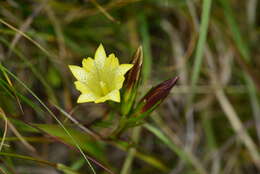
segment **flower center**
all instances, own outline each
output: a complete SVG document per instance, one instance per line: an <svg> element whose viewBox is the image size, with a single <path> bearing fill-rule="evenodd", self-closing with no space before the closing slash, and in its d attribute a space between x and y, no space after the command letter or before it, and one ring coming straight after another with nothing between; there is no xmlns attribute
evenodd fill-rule
<svg viewBox="0 0 260 174"><path fill-rule="evenodd" d="M103 95L104 95L104 96L108 94L109 93L109 89L107 83L106 83L102 81L99 82Z"/></svg>

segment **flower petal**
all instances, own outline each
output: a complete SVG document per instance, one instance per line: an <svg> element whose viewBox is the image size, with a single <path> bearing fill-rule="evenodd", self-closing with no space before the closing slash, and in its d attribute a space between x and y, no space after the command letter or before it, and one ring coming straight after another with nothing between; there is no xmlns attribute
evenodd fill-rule
<svg viewBox="0 0 260 174"><path fill-rule="evenodd" d="M107 68L112 69L120 65L119 64L118 58L116 58L114 54L110 54L106 60L105 59L105 64L104 68Z"/></svg>
<svg viewBox="0 0 260 174"><path fill-rule="evenodd" d="M116 76L115 79L114 84L115 82L115 88L119 90L120 89L122 88L124 80L125 80L125 77L121 75L120 76Z"/></svg>
<svg viewBox="0 0 260 174"><path fill-rule="evenodd" d="M118 75L123 75L133 67L133 65L131 64L122 64L118 67L117 72Z"/></svg>
<svg viewBox="0 0 260 174"><path fill-rule="evenodd" d="M96 100L97 98L94 94L90 93L86 93L88 94L81 94L78 99L77 102L78 103L92 102Z"/></svg>
<svg viewBox="0 0 260 174"><path fill-rule="evenodd" d="M119 90L115 90L111 92L108 94L109 99L116 102L120 102L120 94Z"/></svg>
<svg viewBox="0 0 260 174"><path fill-rule="evenodd" d="M74 82L75 85L77 90L78 90L82 93L91 93L91 91L87 86L86 84L79 81Z"/></svg>
<svg viewBox="0 0 260 174"><path fill-rule="evenodd" d="M105 60L106 58L106 54L104 48L102 44L101 43L95 53L95 64L98 68L102 68L104 65Z"/></svg>
<svg viewBox="0 0 260 174"><path fill-rule="evenodd" d="M95 99L95 103L99 103L104 102L107 100L111 100L116 102L120 102L120 94L119 90L113 90L113 91L107 94L107 95L97 99L96 101Z"/></svg>
<svg viewBox="0 0 260 174"><path fill-rule="evenodd" d="M94 101L96 103L101 103L107 101L105 100L110 100L105 96L100 98L99 98Z"/></svg>
<svg viewBox="0 0 260 174"><path fill-rule="evenodd" d="M73 65L69 65L69 67L72 73L78 81L80 81L85 82L87 78L87 72L82 68L78 66Z"/></svg>
<svg viewBox="0 0 260 174"><path fill-rule="evenodd" d="M94 65L94 60L91 58L89 57L86 59L87 58L83 59L82 64L84 69L88 72L89 72L93 71Z"/></svg>

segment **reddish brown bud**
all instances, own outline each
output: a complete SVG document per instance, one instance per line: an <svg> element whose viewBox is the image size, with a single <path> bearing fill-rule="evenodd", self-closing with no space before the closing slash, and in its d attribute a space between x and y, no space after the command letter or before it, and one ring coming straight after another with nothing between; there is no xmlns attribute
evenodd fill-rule
<svg viewBox="0 0 260 174"><path fill-rule="evenodd" d="M125 86L127 90L128 90L134 87L137 83L139 81L141 68L143 60L143 54L142 47L140 46L135 53L132 59L131 64L134 64L133 68L131 68L131 70L127 73L126 78Z"/></svg>
<svg viewBox="0 0 260 174"><path fill-rule="evenodd" d="M143 113L151 109L155 106L159 104L169 95L170 91L172 88L177 82L179 78L180 77L176 77L165 81L153 88L141 99L140 104L142 105L141 112L142 113Z"/></svg>
<svg viewBox="0 0 260 174"><path fill-rule="evenodd" d="M127 115L130 111L135 101L137 90L138 87L140 83L141 67L142 67L143 57L142 47L140 46L135 53L132 58L131 64L133 64L134 65L127 74L126 76L126 80L124 84L123 91L123 100L121 110L123 115Z"/></svg>

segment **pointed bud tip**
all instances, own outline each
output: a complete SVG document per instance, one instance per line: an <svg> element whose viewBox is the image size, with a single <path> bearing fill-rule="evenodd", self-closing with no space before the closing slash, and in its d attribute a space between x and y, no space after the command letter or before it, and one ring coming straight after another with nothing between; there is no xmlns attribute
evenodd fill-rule
<svg viewBox="0 0 260 174"><path fill-rule="evenodd" d="M165 81L158 85L158 88L160 86L164 88L162 89L171 89L177 82L179 78L178 76L176 77L175 77Z"/></svg>
<svg viewBox="0 0 260 174"><path fill-rule="evenodd" d="M180 77L175 77L161 83L155 87L150 90L141 100L140 103L145 103L145 104L142 109L142 112L144 112L148 110L154 106L155 104L160 103L169 95L170 91L171 90L173 86L175 86L179 78Z"/></svg>
<svg viewBox="0 0 260 174"><path fill-rule="evenodd" d="M139 46L138 48L132 57L131 64L135 65L133 67L128 73L126 77L126 81L125 85L127 89L129 89L136 85L136 82L137 84L140 78L140 74L141 68L143 61L143 55L142 46Z"/></svg>
<svg viewBox="0 0 260 174"><path fill-rule="evenodd" d="M132 57L131 63L134 64L138 63L138 64L140 67L143 61L143 51L142 46L139 46L138 49L137 49Z"/></svg>

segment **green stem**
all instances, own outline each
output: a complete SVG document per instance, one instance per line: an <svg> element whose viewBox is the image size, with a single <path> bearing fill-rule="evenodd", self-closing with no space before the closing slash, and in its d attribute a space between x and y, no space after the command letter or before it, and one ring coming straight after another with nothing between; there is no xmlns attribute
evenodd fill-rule
<svg viewBox="0 0 260 174"><path fill-rule="evenodd" d="M128 150L128 154L125 160L122 168L120 174L130 174L131 172L131 167L136 153L136 149L133 147ZM140 126L135 128L134 127L132 134L132 138L135 144L137 144L140 137L141 128Z"/></svg>
<svg viewBox="0 0 260 174"><path fill-rule="evenodd" d="M34 158L29 156L19 155L11 153L0 152L0 156L5 156L18 158L26 160L28 160L36 162L47 165L52 167L57 168L57 164L56 163L52 163L48 161L43 160Z"/></svg>
<svg viewBox="0 0 260 174"><path fill-rule="evenodd" d="M112 133L110 137L113 139L114 139L119 136L120 136L121 132L122 134L123 132L126 128L127 122L127 118L125 116L121 116L123 117L121 118L117 127Z"/></svg>
<svg viewBox="0 0 260 174"><path fill-rule="evenodd" d="M196 50L195 57L195 63L192 71L191 84L191 91L192 89L191 95L188 101L188 106L191 104L194 96L194 92L195 86L198 80L201 68L201 66L203 58L204 49L206 41L208 29L209 20L210 14L211 4L212 0L205 0L203 1L202 14L202 18L199 33L199 38Z"/></svg>

